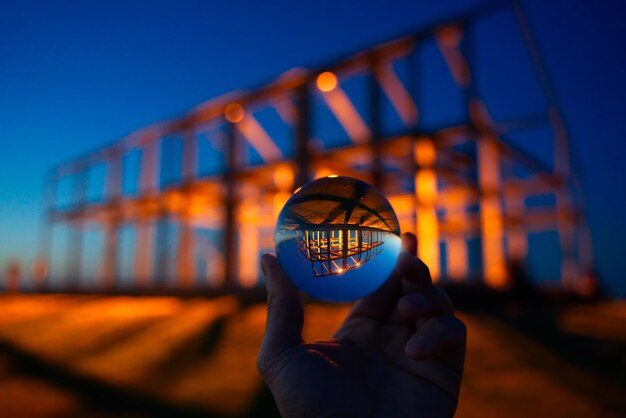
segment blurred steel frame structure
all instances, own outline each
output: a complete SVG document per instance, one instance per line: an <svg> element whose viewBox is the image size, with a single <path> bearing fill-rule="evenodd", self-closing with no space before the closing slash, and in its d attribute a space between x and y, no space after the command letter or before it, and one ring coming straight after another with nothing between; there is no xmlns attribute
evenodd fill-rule
<svg viewBox="0 0 626 418"><path fill-rule="evenodd" d="M111 144L54 168L49 175L45 200L47 226L41 238L41 253L51 257L51 227L62 222L71 228L65 281L58 286L65 289L75 288L81 278L82 232L86 224L100 225L104 235L100 290L115 289L118 274L119 230L124 223L135 226L134 284L137 289L152 289L151 280L164 273L153 263L154 225L160 218L175 219L180 226L175 271L176 289L191 288L197 276L194 258L194 220L201 218L221 232L221 251L216 250L209 256L213 271L212 284L226 289L253 286L257 283L259 249L272 247L272 230L276 215L293 190L317 176L333 173L361 178L378 186L389 198L400 219L402 230L416 232L420 257L430 266L434 278L445 277L457 281L479 276L491 287L506 287L508 280L507 261L526 257L528 231L542 230L557 231L561 250L561 277L565 287L573 288L590 262L590 244L583 215L580 188L570 167L570 148L567 132L558 104L521 5L517 2L490 3L408 35L375 46L316 69L289 71L270 83L249 91L231 93L198 106L182 116L143 128ZM513 10L547 104L544 114L525 115L502 123L494 123L479 96L473 79L472 38L464 35L476 21L504 9ZM407 84L415 84L419 73L413 57L425 41L435 41L465 102L466 120L426 132L420 125L420 105L394 71L392 63L404 59L409 69ZM313 142L312 100L320 97L350 138L350 146L322 149ZM554 164L551 168L506 140L512 131L541 125L553 128ZM220 173L202 177L198 170L198 132L208 125L217 126L226 134L221 141L225 165ZM180 180L165 187L159 187L159 141L171 134L181 135L182 144ZM368 115L363 119L341 86L315 86L323 72L344 79L356 73L367 74ZM293 132L293 154L284 153L254 116L254 108L271 105ZM122 194L123 158L130 150L142 150L138 194L131 196ZM107 165L104 198L100 203L87 201L87 171L96 164ZM382 93L387 99L406 128L391 135L380 129ZM58 183L65 178L73 179L73 203L63 208L55 197ZM468 238L480 238L482 260L471 272L468 266ZM525 209L524 198L540 194L554 195L554 203L542 209ZM263 165L245 165L241 156L244 140L262 157ZM502 164L519 165L533 175L517 178L503 178ZM446 243L446 273L441 272L440 240ZM456 144L471 144L469 152L460 151Z"/></svg>

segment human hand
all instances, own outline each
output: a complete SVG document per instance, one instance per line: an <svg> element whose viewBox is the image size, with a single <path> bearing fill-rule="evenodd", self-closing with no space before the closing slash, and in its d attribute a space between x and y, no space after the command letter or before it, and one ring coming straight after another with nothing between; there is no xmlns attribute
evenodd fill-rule
<svg viewBox="0 0 626 418"><path fill-rule="evenodd" d="M375 293L355 303L351 311L332 340L308 342L302 341L303 309L299 292L286 276L275 257L266 254L261 261L268 289L268 311L265 337L257 361L258 369L272 392L282 417L449 417L453 415L457 404L465 354L466 330L464 324L454 316L453 306L447 296L440 288L433 286L427 266L414 256L416 252L416 240L413 234L403 234L403 251L399 256L395 270L385 284Z"/></svg>

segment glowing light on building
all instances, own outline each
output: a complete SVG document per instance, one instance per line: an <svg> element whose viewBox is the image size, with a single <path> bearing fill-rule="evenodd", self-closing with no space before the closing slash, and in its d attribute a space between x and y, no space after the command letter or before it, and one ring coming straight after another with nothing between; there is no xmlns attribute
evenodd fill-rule
<svg viewBox="0 0 626 418"><path fill-rule="evenodd" d="M225 109L224 113L225 117L229 122L233 123L237 123L243 120L245 114L245 110L241 104L235 102L228 105Z"/></svg>
<svg viewBox="0 0 626 418"><path fill-rule="evenodd" d="M338 83L337 77L334 73L330 72L324 72L319 74L316 80L316 84L318 89L323 92L328 92L332 91L337 87Z"/></svg>

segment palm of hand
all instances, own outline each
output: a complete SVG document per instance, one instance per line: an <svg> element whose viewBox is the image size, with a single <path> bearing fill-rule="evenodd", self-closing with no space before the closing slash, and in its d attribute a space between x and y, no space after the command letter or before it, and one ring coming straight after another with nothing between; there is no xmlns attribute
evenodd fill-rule
<svg viewBox="0 0 626 418"><path fill-rule="evenodd" d="M452 416L456 407L463 365L465 346L465 329L461 321L452 316L452 307L449 300L441 290L432 286L427 267L406 253L399 260L396 272L378 292L356 303L333 340L304 343L300 337L303 315L298 293L283 275L275 260L266 259L264 269L268 278L268 323L265 340L258 359L259 369L271 389L282 415L288 417L402 417L406 416L447 417ZM277 289L288 290L283 293L275 294Z"/></svg>
<svg viewBox="0 0 626 418"><path fill-rule="evenodd" d="M285 416L398 417L407 416L407 411L419 411L425 416L452 416L455 410L457 394L448 393L441 385L442 375L460 381L461 371L436 358L415 362L405 355L405 344L416 331L405 325L396 323L383 323L366 317L354 317L347 320L341 328L337 340L303 343L286 353L284 369L277 376L277 386L291 388L285 395L285 403L291 407L281 411ZM291 368L290 365L298 364L298 368Z"/></svg>

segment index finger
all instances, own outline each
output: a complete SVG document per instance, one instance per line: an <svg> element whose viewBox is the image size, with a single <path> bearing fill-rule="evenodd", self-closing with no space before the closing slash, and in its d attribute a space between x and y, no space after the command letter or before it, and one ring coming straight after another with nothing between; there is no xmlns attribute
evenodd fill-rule
<svg viewBox="0 0 626 418"><path fill-rule="evenodd" d="M266 278L267 292L267 310L266 330L263 345L266 352L274 353L289 348L302 342L303 308L299 291L286 276L277 259L273 255L265 254L261 260L262 269Z"/></svg>
<svg viewBox="0 0 626 418"><path fill-rule="evenodd" d="M402 289L404 293L408 293L420 291L432 286L432 280L428 266L419 259L407 252L403 251L398 258L396 269L398 273L402 278Z"/></svg>

